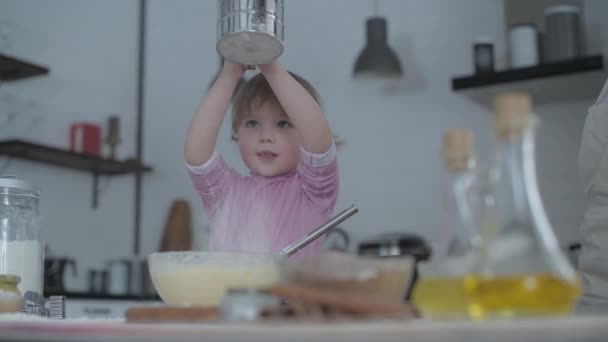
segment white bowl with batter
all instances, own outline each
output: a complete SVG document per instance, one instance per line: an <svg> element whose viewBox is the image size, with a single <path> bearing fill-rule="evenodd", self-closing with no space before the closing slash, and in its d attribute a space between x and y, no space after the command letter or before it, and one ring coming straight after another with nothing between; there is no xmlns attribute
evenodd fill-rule
<svg viewBox="0 0 608 342"><path fill-rule="evenodd" d="M278 264L280 256L269 254L242 253L206 252L187 251L189 252L171 252L153 253L148 256L148 261L151 278L158 293L164 302L169 305L182 306L200 305L209 306L218 306L229 288L263 288L271 285L278 281L279 277Z"/></svg>

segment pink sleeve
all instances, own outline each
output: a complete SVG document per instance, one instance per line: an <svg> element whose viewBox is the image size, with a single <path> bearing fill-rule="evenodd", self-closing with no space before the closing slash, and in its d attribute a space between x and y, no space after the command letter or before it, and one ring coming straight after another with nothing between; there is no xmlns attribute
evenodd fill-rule
<svg viewBox="0 0 608 342"><path fill-rule="evenodd" d="M299 174L304 193L314 205L325 211L333 212L337 200L339 187L339 177L336 146L334 142L331 147L326 153L320 154L313 154L302 149L302 162L299 170Z"/></svg>
<svg viewBox="0 0 608 342"><path fill-rule="evenodd" d="M197 166L193 166L186 163L187 168L193 184L196 190L201 196L203 203L203 207L207 216L211 219L224 200L232 183L233 183L238 175L236 171L229 166L220 155L214 152L212 156L207 162L202 165Z"/></svg>

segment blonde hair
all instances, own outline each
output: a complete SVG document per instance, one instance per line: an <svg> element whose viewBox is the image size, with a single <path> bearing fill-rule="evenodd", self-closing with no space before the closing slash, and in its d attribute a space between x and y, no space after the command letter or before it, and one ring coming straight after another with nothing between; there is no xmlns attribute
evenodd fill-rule
<svg viewBox="0 0 608 342"><path fill-rule="evenodd" d="M237 141L237 137L238 129L245 115L267 101L275 101L279 106L280 104L270 85L264 76L260 73L250 79L240 86L236 91L232 111L232 140ZM321 106L319 94L310 83L300 76L292 72L288 72L314 99Z"/></svg>

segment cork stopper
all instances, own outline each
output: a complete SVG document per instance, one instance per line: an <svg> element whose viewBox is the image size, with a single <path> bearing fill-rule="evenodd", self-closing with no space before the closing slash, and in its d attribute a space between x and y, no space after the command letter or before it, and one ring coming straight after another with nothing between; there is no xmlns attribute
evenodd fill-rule
<svg viewBox="0 0 608 342"><path fill-rule="evenodd" d="M444 132L442 153L447 169L451 171L462 171L470 168L474 154L473 145L473 134L469 130L463 129L452 129Z"/></svg>
<svg viewBox="0 0 608 342"><path fill-rule="evenodd" d="M496 115L495 126L496 124L496 133L500 139L508 139L514 137L520 137L528 126L530 121L531 101L529 94L521 92L510 92L497 95L494 100L494 104Z"/></svg>

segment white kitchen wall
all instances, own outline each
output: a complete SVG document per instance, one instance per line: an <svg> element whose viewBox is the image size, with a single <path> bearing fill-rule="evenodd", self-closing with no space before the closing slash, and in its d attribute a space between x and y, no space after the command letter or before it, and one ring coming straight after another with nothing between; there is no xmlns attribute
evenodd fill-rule
<svg viewBox="0 0 608 342"><path fill-rule="evenodd" d="M351 74L354 61L364 44L364 20L373 13L371 0L290 1L286 3L286 50L280 62L311 81L321 93L326 112L336 133L347 142L340 150L341 192L337 210L354 202L361 212L343 224L356 241L387 230L416 232L431 240L437 235L441 212L440 189L441 164L438 154L442 130L452 127L469 127L476 133L478 153L485 159L490 152L492 114L464 97L451 91L451 77L472 72L471 44L477 36L496 38L498 66L504 67L504 18L502 0L380 0L380 14L388 19L390 44L400 56L406 78L387 90L385 85L370 81L354 82ZM134 155L137 2L120 0L93 1L59 0L0 0L0 22L7 17L14 28L9 52L51 66L50 76L1 85L0 101L5 93L36 104L35 109L28 109L22 120L0 128L1 137L17 136L66 147L68 123L86 118L103 124L110 112L122 115L124 144L120 146L121 158ZM156 251L171 201L179 197L191 200L195 228L200 234L205 223L199 199L191 186L184 168L182 154L183 140L190 118L219 65L215 47L216 1L183 0L177 1L149 0L148 25L144 160L155 167L155 173L144 177L142 252ZM132 213L134 182L131 176L112 179L100 200L99 210L90 209L91 175L26 162L12 161L6 171L40 184L43 192L42 209L45 219L45 235L53 250L78 257L81 270L101 265L103 259L129 255L132 244ZM543 121L539 142L541 185L549 214L563 243L574 241L584 205L577 176L576 156L587 103L570 103L536 108ZM228 161L245 173L235 145L229 141L228 124L224 126L218 148ZM23 126L39 113L44 117L32 130L15 132L11 127ZM79 289L85 286L85 276L68 284ZM591 35L599 52L602 35ZM604 28L596 15L594 33ZM204 236L199 235L197 246L204 246ZM5 102L0 102L0 115L6 110Z"/></svg>
<svg viewBox="0 0 608 342"><path fill-rule="evenodd" d="M65 0L43 1L21 1L1 0L0 5L0 21L9 33L10 44L6 52L50 67L50 76L1 84L0 91L0 120L4 120L8 112L14 111L18 113L13 122L0 126L1 138L17 137L64 148L68 147L68 131L70 123L77 121L92 121L105 126L105 120L112 113L120 114L124 141L119 148L118 157L123 158L134 155L134 135L136 68L136 18L137 2L117 0L103 1L77 1ZM134 182L132 176L112 178L108 184L106 178L100 178L102 193L98 210L91 210L92 174L53 167L43 164L14 160L6 165L6 157L0 157L0 173L15 174L38 185L41 191L41 207L43 234L52 254L69 256L78 258L79 273L77 278L66 277L69 286L80 288L85 286L86 270L91 267L102 267L104 259L129 255L132 248L133 204Z"/></svg>

